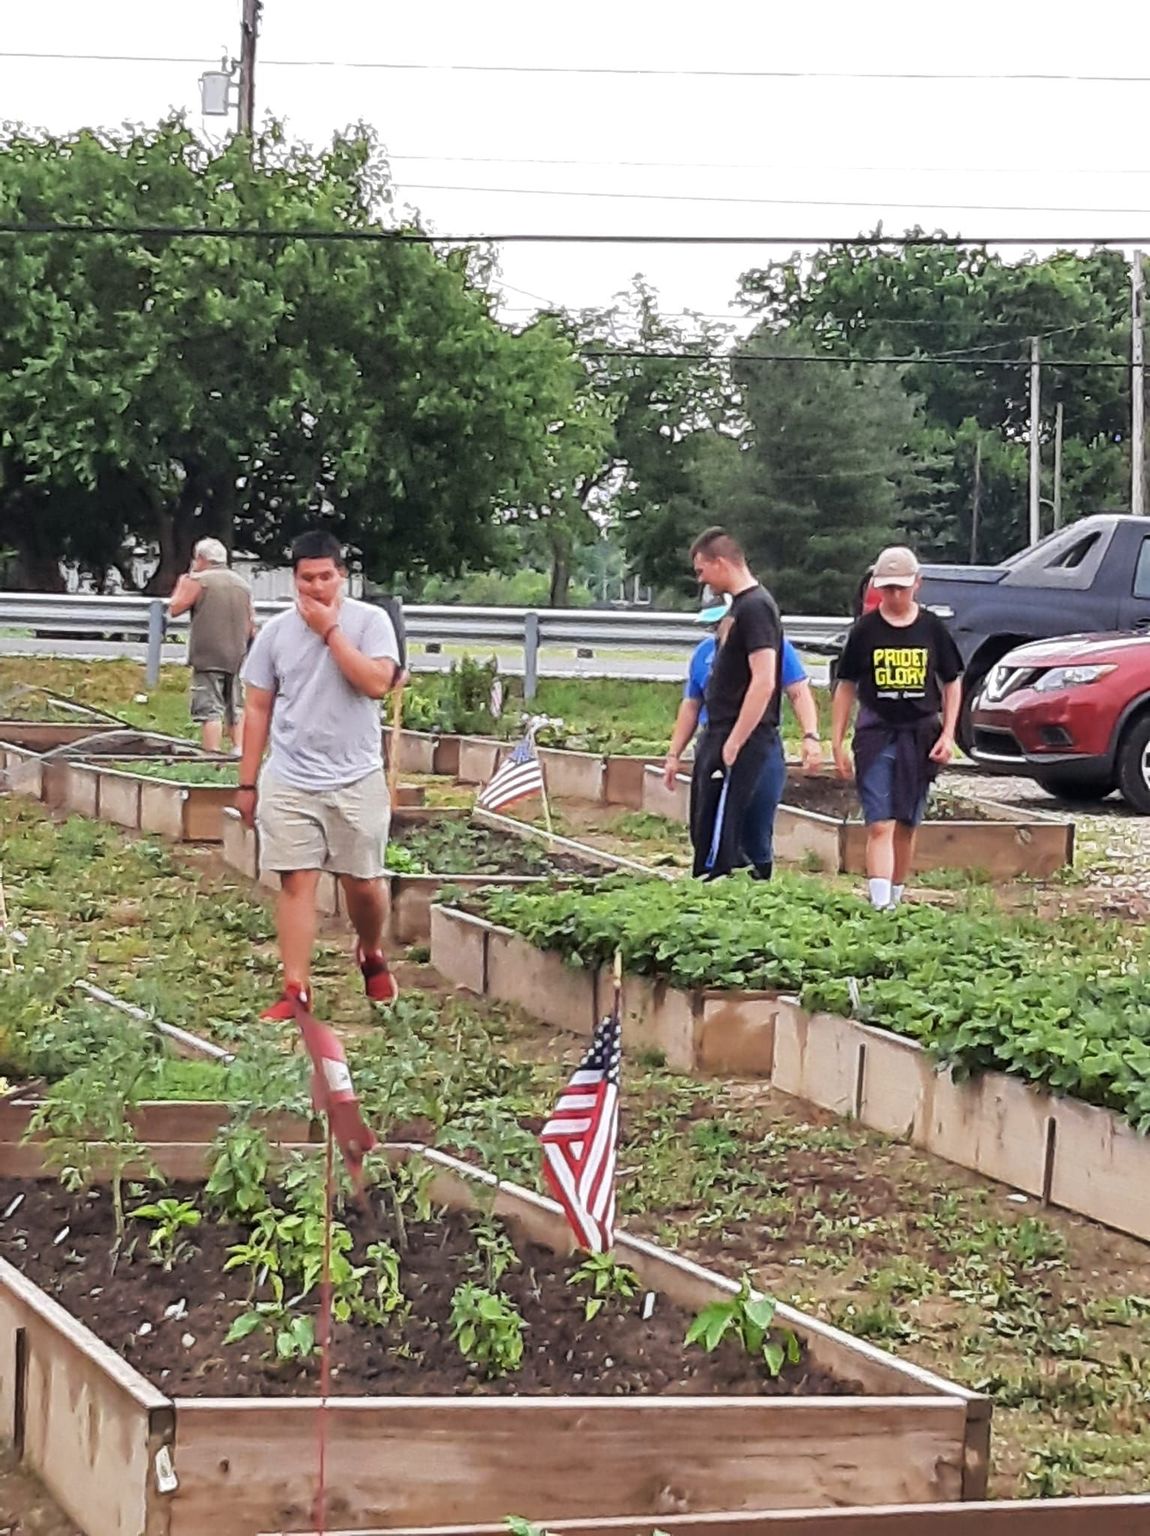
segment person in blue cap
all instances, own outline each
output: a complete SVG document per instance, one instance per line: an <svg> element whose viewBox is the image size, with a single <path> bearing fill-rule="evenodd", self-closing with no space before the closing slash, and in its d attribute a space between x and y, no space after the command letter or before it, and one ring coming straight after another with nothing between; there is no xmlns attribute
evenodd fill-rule
<svg viewBox="0 0 1150 1536"><path fill-rule="evenodd" d="M696 616L696 622L710 630L692 653L670 747L664 763L664 778L668 789L673 788L677 775L682 772L681 756L696 733L706 725L705 691L716 653L719 626L729 613L730 598L717 601L712 596ZM773 869L773 836L775 817L786 783L786 767L781 738L777 738L761 771L757 787L748 807L743 830L743 852L756 878L769 879ZM781 654L780 686L790 701L802 730L802 764L804 771L815 772L822 766L822 744L818 726L818 711L807 674L798 653L784 635Z"/></svg>

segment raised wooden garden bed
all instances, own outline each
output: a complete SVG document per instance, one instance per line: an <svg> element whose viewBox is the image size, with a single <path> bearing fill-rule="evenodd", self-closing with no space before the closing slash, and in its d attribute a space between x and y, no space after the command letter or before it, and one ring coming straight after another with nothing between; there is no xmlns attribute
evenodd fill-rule
<svg viewBox="0 0 1150 1536"><path fill-rule="evenodd" d="M672 1070L759 1075L785 1093L928 1151L933 1155L1138 1238L1150 1242L1150 1140L1112 1111L1047 1093L1018 1078L991 1071L963 1081L938 1066L915 1040L829 1013L809 1013L793 998L771 994L711 990L685 991L648 978L627 975L623 984L624 1046L631 1051L658 1050ZM508 929L456 909L437 907L432 910L432 963L444 977L475 993L519 1005L542 1022L586 1035L611 1005L612 979L606 970L571 967L557 952L541 950Z"/></svg>
<svg viewBox="0 0 1150 1536"><path fill-rule="evenodd" d="M538 754L546 776L548 793L557 799L569 798L619 806L637 810L642 808L644 768L654 760L648 757L591 753L539 747ZM503 757L511 751L514 744L484 737L455 736L406 731L401 734L399 764L400 772L448 775L463 783L486 784ZM385 730L385 739L390 739L390 730Z"/></svg>
<svg viewBox="0 0 1150 1536"><path fill-rule="evenodd" d="M394 944L428 943L431 932L431 909L445 886L465 892L495 885L520 886L587 876L628 868L650 874L644 867L566 839L550 837L541 829L500 816L449 809L418 808L393 815L393 836L408 827L451 823L466 824L469 820L508 841L541 848L548 856L545 866L539 856L525 861L522 869L506 873L443 870L426 873L393 873L388 877L390 890L388 941ZM257 832L245 826L233 810L223 820L223 858L232 868L272 890L279 889L278 875L260 868ZM317 897L318 911L332 917L343 913L343 894L335 876L324 874L320 879Z"/></svg>
<svg viewBox="0 0 1150 1536"><path fill-rule="evenodd" d="M327 1410L327 1481L330 1525L349 1530L499 1521L512 1508L531 1518L598 1518L602 1513L656 1522L667 1512L978 1499L986 1491L990 1403L790 1308L779 1306L775 1324L798 1337L803 1352L798 1378L823 1381L825 1396L796 1391L765 1394L748 1361L742 1395L612 1394L616 1382L606 1361L593 1394L420 1396L414 1372L397 1357L388 1371L408 1371L405 1396L345 1396L338 1383ZM221 1274L202 1295L191 1276L162 1277L158 1270L151 1309L175 1286L187 1298L188 1314L178 1322L155 1321L147 1338L130 1347L154 1369L165 1358L180 1389L166 1393L10 1264L0 1261L0 1419L59 1505L92 1536L251 1536L251 1532L302 1530L312 1523L318 1402L308 1376L294 1394L281 1374L275 1396L196 1396L224 1368L256 1380L267 1367L223 1365L205 1330ZM616 1256L636 1272L644 1290L657 1294L651 1324L628 1312L611 1317L620 1337L662 1335L708 1303L735 1295L733 1283L638 1239L618 1236ZM542 1250L569 1252L570 1232L558 1206L513 1186L493 1190L494 1211L531 1252L543 1284L565 1271ZM433 1150L388 1148L392 1160L422 1159L433 1171L433 1202L457 1211L471 1210L493 1180ZM51 1257L53 1243L24 1251L119 1340L139 1339L138 1315L92 1296L74 1269ZM204 1147L156 1142L150 1153L165 1178L190 1179L203 1172ZM55 1221L63 1195L45 1192L23 1219ZM337 1359L354 1361L365 1346L337 1337ZM546 1305L580 1306L562 1282ZM0 1144L0 1178L9 1178L15 1149ZM98 1223L70 1241L91 1253ZM707 1371L723 1368L718 1355L702 1357ZM192 1359L205 1359L206 1383L192 1369ZM118 1274L145 1262L121 1258ZM594 1476L571 1476L572 1465L593 1469Z"/></svg>
<svg viewBox="0 0 1150 1536"><path fill-rule="evenodd" d="M737 1512L661 1515L655 1524L668 1536L1143 1536L1150 1527L1150 1495L901 1506L840 1508L834 1510ZM541 1520L536 1523L553 1536L652 1536L651 1523L602 1516L585 1520ZM366 1532L360 1536L507 1536L507 1524L494 1524ZM265 1536L289 1536L284 1532Z"/></svg>
<svg viewBox="0 0 1150 1536"><path fill-rule="evenodd" d="M1075 824L1039 811L1020 812L1006 805L963 801L948 796L957 809L969 805L969 817L950 816L925 821L919 830L915 858L916 870L925 873L937 869L982 870L997 881L1023 877L1046 878L1073 863ZM776 858L783 862L815 862L824 872L865 874L865 828L859 820L844 820L843 812L853 797L853 787L819 777L808 788L801 775L793 775L776 816L774 843ZM690 778L680 774L673 789L666 789L661 769L647 766L644 777L643 810L685 823L688 818ZM828 794L840 795L844 802L834 815L801 805L805 797L824 802Z"/></svg>
<svg viewBox="0 0 1150 1536"><path fill-rule="evenodd" d="M192 784L112 767L95 761L43 758L35 751L0 743L3 765L13 792L39 799L51 808L106 821L127 829L161 835L174 841L222 842L224 834L224 811L234 803L234 786L222 784ZM426 794L421 786L398 786L398 801L401 806L421 806Z"/></svg>

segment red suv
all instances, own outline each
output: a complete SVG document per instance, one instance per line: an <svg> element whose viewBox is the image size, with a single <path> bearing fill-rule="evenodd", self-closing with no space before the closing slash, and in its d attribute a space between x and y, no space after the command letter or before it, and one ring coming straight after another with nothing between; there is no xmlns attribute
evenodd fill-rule
<svg viewBox="0 0 1150 1536"><path fill-rule="evenodd" d="M1117 788L1125 800L1141 814L1150 814L1150 635L1123 633L1085 635L1031 642L1008 652L989 672L971 713L972 737L971 758L994 772L1027 775L1057 797L1082 801L1102 797Z"/></svg>

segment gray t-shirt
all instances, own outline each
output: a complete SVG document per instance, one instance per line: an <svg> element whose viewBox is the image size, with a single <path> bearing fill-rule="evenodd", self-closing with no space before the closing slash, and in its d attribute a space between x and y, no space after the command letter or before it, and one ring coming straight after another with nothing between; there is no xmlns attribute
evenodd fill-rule
<svg viewBox="0 0 1150 1536"><path fill-rule="evenodd" d="M292 608L267 622L256 637L241 674L246 685L275 692L266 770L279 780L302 789L321 791L353 784L382 767L380 703L357 691L347 682L322 638ZM393 623L382 609L345 597L340 610L340 626L349 641L367 657L399 660Z"/></svg>

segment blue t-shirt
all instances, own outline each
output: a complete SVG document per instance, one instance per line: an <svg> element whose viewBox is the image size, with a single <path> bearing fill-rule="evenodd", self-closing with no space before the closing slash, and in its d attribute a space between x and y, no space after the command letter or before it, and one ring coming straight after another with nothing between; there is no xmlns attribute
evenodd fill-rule
<svg viewBox="0 0 1150 1536"><path fill-rule="evenodd" d="M703 700L717 645L717 637L708 634L700 643L692 654L684 690L684 698L699 701ZM797 651L784 636L782 644L780 688L785 689L808 678ZM706 706L701 709L698 725L700 729L705 727L707 720Z"/></svg>

